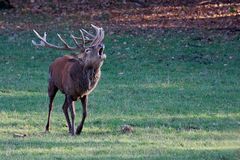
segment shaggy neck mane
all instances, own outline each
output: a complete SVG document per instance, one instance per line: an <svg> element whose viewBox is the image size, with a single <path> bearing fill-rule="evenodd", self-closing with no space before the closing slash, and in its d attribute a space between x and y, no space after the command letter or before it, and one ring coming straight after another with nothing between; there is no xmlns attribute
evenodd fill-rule
<svg viewBox="0 0 240 160"><path fill-rule="evenodd" d="M98 71L101 67L101 63L97 65L98 64L89 64L88 65L87 60L84 54L80 53L81 54L77 54L74 58L75 60L75 58L83 65L84 69L90 70L88 69L92 70L91 69Z"/></svg>
<svg viewBox="0 0 240 160"><path fill-rule="evenodd" d="M88 90L92 88L94 88L97 83L99 79L101 74L100 67L101 66L91 65L86 66L86 60L83 54L78 54L80 55L70 55L72 56L70 60L70 61L74 63L71 69L71 73L70 74L72 79L77 81L80 86L80 88L84 90Z"/></svg>

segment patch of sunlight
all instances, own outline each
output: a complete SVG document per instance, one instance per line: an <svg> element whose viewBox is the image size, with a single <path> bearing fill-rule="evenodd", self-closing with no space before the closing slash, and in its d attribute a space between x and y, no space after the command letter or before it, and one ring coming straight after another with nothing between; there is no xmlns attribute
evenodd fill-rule
<svg viewBox="0 0 240 160"><path fill-rule="evenodd" d="M218 114L213 114L209 115L205 114L178 114L174 115L170 114L165 114L147 115L134 115L128 116L130 115L117 114L113 116L108 114L99 114L94 116L96 117L91 117L91 120L94 121L101 119L107 120L118 119L127 120L132 119L139 120L149 118L154 119L159 118L163 119L180 118L210 118L214 116L216 116L220 118L230 117L234 118L239 117L240 119L240 113L232 113L224 114L216 113ZM23 113L25 114L14 111L12 112L0 111L0 118L3 119L10 121L12 121L18 119L23 119L36 117L40 118L41 117L46 115L44 113L40 114L39 112ZM63 113L55 113L53 116L56 118L60 116L61 118L62 114Z"/></svg>
<svg viewBox="0 0 240 160"><path fill-rule="evenodd" d="M140 85L140 87L148 89L154 89L161 88L165 89L168 88L178 88L183 87L179 85L181 84L172 83L164 82L162 83L148 83Z"/></svg>
<svg viewBox="0 0 240 160"><path fill-rule="evenodd" d="M30 112L24 113L20 113L16 111L9 112L1 111L0 112L0 124L7 125L5 124L14 123L21 123L19 124L25 123L29 121L33 122L37 121L38 123L41 118L42 121L42 117L45 116L45 113ZM59 115L58 113L57 115Z"/></svg>
<svg viewBox="0 0 240 160"><path fill-rule="evenodd" d="M23 146L20 148L16 148L12 147L12 148L6 146L5 148L6 148L5 152L11 152L11 154L36 154L53 154L51 153L57 154L74 155L79 154L83 155L97 153L107 153L112 152L110 153L118 154L119 152L120 149L122 151L120 152L130 153L134 153L139 150L147 152L153 149L148 147L150 146L142 146L132 147L132 145L125 145L127 144L119 145L93 144L96 145L99 147L92 146L94 145L92 144L89 144L89 146L84 145L84 147L81 146L81 144L79 144L79 147L74 147L67 144L62 144L62 146L54 147L49 148L48 146L47 148L36 146L38 147L33 147L33 145L30 149L29 146ZM4 151L3 149L0 153L4 153Z"/></svg>
<svg viewBox="0 0 240 160"><path fill-rule="evenodd" d="M215 131L217 130L210 131L202 130L190 131L185 131L187 130L180 132L177 135L186 140L191 140L191 141L195 140L196 141L201 140L205 141L212 140L210 141L214 140L218 141L223 140L234 140L238 139L238 143L240 143L240 136L239 131L227 131L229 130L223 131Z"/></svg>
<svg viewBox="0 0 240 160"><path fill-rule="evenodd" d="M2 128L0 128L0 133L2 134L9 135L13 135L14 133L25 134L29 134L27 135L33 134L37 134L39 132L39 128L33 127L35 126L27 125L20 125L18 126L9 126Z"/></svg>
<svg viewBox="0 0 240 160"><path fill-rule="evenodd" d="M161 82L155 82L157 83L152 83L138 84L139 83L131 85L123 84L119 84L118 87L121 88L137 87L140 87L144 89L149 89L164 88L179 88L181 87L182 89L182 84L172 83L165 82L159 83ZM113 87L115 87L114 85Z"/></svg>
<svg viewBox="0 0 240 160"><path fill-rule="evenodd" d="M239 144L239 143L235 145L232 145L228 144L226 145L228 146L219 144L216 146L199 146L199 145L192 147L194 146L188 147L175 147L175 149L179 149L184 150L188 149L189 150L235 150L240 149Z"/></svg>
<svg viewBox="0 0 240 160"><path fill-rule="evenodd" d="M128 88L130 86L126 84L119 84L118 87L121 88ZM112 86L115 87L115 86L116 85Z"/></svg>
<svg viewBox="0 0 240 160"><path fill-rule="evenodd" d="M77 143L73 144L69 142L62 143L56 147L50 146L41 147L38 145L34 146L33 144L30 149L28 145L22 145L20 149L13 146L15 145L10 144L9 146L5 146L4 150L0 151L0 153L4 153L9 152L12 154L20 154L18 153L25 154L53 154L51 153L58 154L65 154L70 155L81 154L83 155L96 153L100 154L103 153L107 153L118 154L119 150L120 150L126 154L129 153L135 153L144 152L146 153L150 151L153 152L159 150L210 150L233 150L240 149L239 144L230 142L218 143L213 144L215 145L207 145L200 142L201 143L188 143L184 142L180 143L183 145L176 145L170 144L167 146L160 143L158 145L146 144L142 144L136 143L132 141L128 141L132 143L110 143L104 142L96 143L92 142L83 144L84 143L80 142L78 147Z"/></svg>
<svg viewBox="0 0 240 160"><path fill-rule="evenodd" d="M85 129L84 127L84 132L89 133L102 134L111 132L112 131L108 128L93 127L91 126L90 128L86 127Z"/></svg>
<svg viewBox="0 0 240 160"><path fill-rule="evenodd" d="M0 96L11 97L16 97L31 96L45 96L46 94L47 93L38 92L28 91L24 91L8 90L0 90Z"/></svg>
<svg viewBox="0 0 240 160"><path fill-rule="evenodd" d="M132 116L126 115L115 115L114 117L111 115L106 115L104 114L95 116L92 120L96 120L103 119L106 121L106 120L119 119L124 120L122 121L137 120L153 119L170 120L175 118L182 119L218 119L229 118L240 119L240 113L212 113L210 114L163 114L139 115L130 115Z"/></svg>

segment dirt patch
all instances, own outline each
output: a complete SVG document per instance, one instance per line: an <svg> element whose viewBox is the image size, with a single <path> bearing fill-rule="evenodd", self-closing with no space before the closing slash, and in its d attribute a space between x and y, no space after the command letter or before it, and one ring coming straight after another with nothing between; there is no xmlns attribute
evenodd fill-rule
<svg viewBox="0 0 240 160"><path fill-rule="evenodd" d="M145 1L146 5L139 4L138 1L103 1L93 2L95 1L88 2L84 1L75 3L73 2L62 2L56 1L55 3L36 1L33 3L22 3L22 1L17 1L13 0L12 3L15 8L8 10L0 10L0 27L1 31L18 31L31 30L34 28L44 29L65 28L69 29L87 26L91 23L102 26L107 30L117 31L142 29L147 30L156 30L168 28L183 29L190 29L194 28L207 29L223 29L240 30L240 2L236 1L195 1L197 0L191 1L186 0L182 1L177 0L175 1L171 1L167 0L158 2L159 1Z"/></svg>

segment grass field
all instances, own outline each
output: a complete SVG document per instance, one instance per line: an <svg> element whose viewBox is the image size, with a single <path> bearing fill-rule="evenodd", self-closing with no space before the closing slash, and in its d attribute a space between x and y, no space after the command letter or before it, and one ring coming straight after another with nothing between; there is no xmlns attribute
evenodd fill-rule
<svg viewBox="0 0 240 160"><path fill-rule="evenodd" d="M191 31L179 32L170 30L163 33L133 36L129 33L107 36L105 41L107 58L102 69L102 77L100 83L90 97L89 112L82 134L74 137L69 136L64 116L61 108L64 98L59 92L55 100L52 118L51 132L47 134L43 133L47 119L48 105L47 88L48 66L55 58L66 53L48 49L36 49L31 45L32 33L28 32L22 32L17 35L10 35L4 34L0 36L0 159L22 159L26 160L39 159L166 159L186 160L184 159L233 160L240 159L240 32L228 32L220 34L216 31ZM135 132L128 134L121 133L120 128L125 124L133 126ZM51 42L56 42L56 31L51 31L49 37ZM77 106L77 122L79 123L81 116L80 102ZM14 134L26 134L25 138L15 137Z"/></svg>

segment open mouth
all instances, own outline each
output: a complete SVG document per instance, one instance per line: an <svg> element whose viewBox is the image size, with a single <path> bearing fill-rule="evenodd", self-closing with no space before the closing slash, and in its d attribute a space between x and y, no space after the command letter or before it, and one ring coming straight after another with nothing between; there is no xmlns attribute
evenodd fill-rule
<svg viewBox="0 0 240 160"><path fill-rule="evenodd" d="M99 51L99 56L102 56L103 54L103 49L102 47Z"/></svg>

